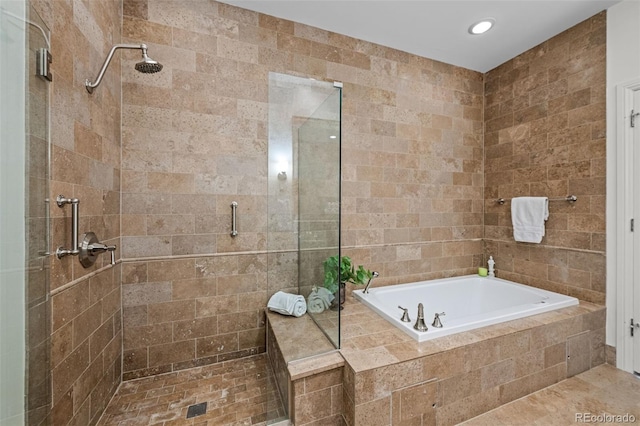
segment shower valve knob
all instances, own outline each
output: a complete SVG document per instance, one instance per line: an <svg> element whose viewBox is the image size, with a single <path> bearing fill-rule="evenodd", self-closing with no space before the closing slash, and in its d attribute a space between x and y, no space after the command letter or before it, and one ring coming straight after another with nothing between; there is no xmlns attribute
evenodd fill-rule
<svg viewBox="0 0 640 426"><path fill-rule="evenodd" d="M104 244L100 243L95 243L88 246L87 249L93 253L102 253L108 251L112 252L116 250L116 246L108 246Z"/></svg>
<svg viewBox="0 0 640 426"><path fill-rule="evenodd" d="M106 252L110 252L111 257L110 261L111 265L115 265L115 254L116 246L114 245L110 246L100 243L94 232L87 232L84 236L79 248L79 260L83 267L87 268L93 265L96 261L99 254Z"/></svg>

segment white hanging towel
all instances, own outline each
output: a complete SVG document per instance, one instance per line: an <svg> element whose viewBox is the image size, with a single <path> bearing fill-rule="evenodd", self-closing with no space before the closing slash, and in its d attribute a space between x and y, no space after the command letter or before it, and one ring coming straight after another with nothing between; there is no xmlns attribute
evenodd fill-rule
<svg viewBox="0 0 640 426"><path fill-rule="evenodd" d="M291 315L296 317L300 317L306 313L307 309L305 298L301 295L290 294L278 290L269 300L267 306L269 310L277 312L284 315Z"/></svg>
<svg viewBox="0 0 640 426"><path fill-rule="evenodd" d="M549 218L548 201L548 197L517 197L511 199L511 211L514 237L515 241L535 243L540 243L545 233L545 221Z"/></svg>

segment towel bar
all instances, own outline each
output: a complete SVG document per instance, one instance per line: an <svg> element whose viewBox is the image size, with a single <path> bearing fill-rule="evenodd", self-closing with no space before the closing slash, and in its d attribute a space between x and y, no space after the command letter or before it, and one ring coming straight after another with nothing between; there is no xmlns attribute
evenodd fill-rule
<svg viewBox="0 0 640 426"><path fill-rule="evenodd" d="M568 196L560 198L549 198L549 201L565 201L570 202L572 203L577 201L577 196L573 195L568 195ZM500 205L504 205L506 201L504 198L500 198L495 201Z"/></svg>

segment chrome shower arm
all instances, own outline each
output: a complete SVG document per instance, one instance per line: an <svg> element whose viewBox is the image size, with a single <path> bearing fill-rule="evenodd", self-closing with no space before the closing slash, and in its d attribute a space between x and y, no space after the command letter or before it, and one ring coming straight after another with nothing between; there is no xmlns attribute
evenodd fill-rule
<svg viewBox="0 0 640 426"><path fill-rule="evenodd" d="M85 82L85 85L88 92L92 93L94 88L95 88L100 84L103 77L114 54L117 49L141 49L145 54L148 47L144 44L115 44L111 49L107 57L104 62L100 71L96 78L95 82L91 82L88 78Z"/></svg>

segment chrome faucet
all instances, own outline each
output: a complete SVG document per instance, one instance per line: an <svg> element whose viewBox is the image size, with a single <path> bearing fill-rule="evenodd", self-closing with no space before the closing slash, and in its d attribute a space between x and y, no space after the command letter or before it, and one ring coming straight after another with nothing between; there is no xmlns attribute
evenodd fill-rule
<svg viewBox="0 0 640 426"><path fill-rule="evenodd" d="M413 328L417 330L417 331L424 332L428 330L428 328L424 321L424 311L423 304L419 302L418 307L418 317L415 324Z"/></svg>
<svg viewBox="0 0 640 426"><path fill-rule="evenodd" d="M440 317L445 315L445 312L440 312L442 313L435 313L435 316L433 321L432 326L438 328L442 328L443 326Z"/></svg>
<svg viewBox="0 0 640 426"><path fill-rule="evenodd" d="M403 310L403 314L401 318L401 321L404 322L411 322L408 312L408 308L404 308L399 305L398 308Z"/></svg>
<svg viewBox="0 0 640 426"><path fill-rule="evenodd" d="M372 274L372 276L368 281L363 291L363 294L368 294L369 292L369 288L374 278L377 278L379 275L379 273L375 271L373 271Z"/></svg>

